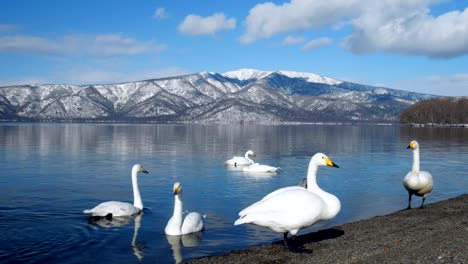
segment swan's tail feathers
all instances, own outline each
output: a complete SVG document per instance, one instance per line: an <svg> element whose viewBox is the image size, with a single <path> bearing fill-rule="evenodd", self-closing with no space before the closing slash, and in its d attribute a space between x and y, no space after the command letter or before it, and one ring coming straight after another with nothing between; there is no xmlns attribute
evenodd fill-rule
<svg viewBox="0 0 468 264"><path fill-rule="evenodd" d="M83 212L83 213L88 214L92 213L92 210L90 209L85 209Z"/></svg>
<svg viewBox="0 0 468 264"><path fill-rule="evenodd" d="M245 215L243 216L237 220L235 221L234 225L239 225L250 222L245 220L247 219L246 218Z"/></svg>
<svg viewBox="0 0 468 264"><path fill-rule="evenodd" d="M207 219L206 218L207 215L205 213L203 216L202 214L203 219Z"/></svg>

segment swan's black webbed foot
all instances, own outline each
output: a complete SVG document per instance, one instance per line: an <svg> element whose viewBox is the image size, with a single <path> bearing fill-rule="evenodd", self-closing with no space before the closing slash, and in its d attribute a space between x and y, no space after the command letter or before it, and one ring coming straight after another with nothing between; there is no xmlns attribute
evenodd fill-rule
<svg viewBox="0 0 468 264"><path fill-rule="evenodd" d="M303 245L298 246L296 239L295 241L295 236L291 236L291 239L288 239L287 234L289 233L285 232L283 236L284 240L284 247L293 253L312 253L312 251L304 248Z"/></svg>

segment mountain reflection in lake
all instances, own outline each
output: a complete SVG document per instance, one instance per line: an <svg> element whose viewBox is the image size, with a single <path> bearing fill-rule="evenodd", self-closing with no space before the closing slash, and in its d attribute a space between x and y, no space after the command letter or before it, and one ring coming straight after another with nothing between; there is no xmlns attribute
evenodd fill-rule
<svg viewBox="0 0 468 264"><path fill-rule="evenodd" d="M232 226L239 211L275 189L297 184L305 177L310 157L317 152L327 153L341 168L319 168L318 184L341 199L342 208L337 217L300 232L302 234L342 223L389 213L406 207L407 195L402 185L402 179L411 168L412 154L406 147L411 139L417 139L421 145L421 167L434 175L435 187L426 202L431 203L465 193L468 186L466 163L468 159L468 128L416 128L393 126L351 126L305 125L243 126L124 124L28 124L2 123L0 127L0 159L2 192L0 199L0 263L23 262L74 263L113 261L124 263L171 263L279 240L283 237L267 229L248 225ZM115 200L129 202L133 201L130 171L134 163L141 163L150 173L139 176L138 180L145 210L143 215L122 221L93 223L82 211L104 201ZM184 237L167 238L163 230L173 211L172 185L177 180L184 185L184 210L206 213L206 230L184 243ZM247 174L240 170L224 167L223 162L233 156L243 156L248 148L256 151L254 161L281 168L276 174L260 175Z"/></svg>

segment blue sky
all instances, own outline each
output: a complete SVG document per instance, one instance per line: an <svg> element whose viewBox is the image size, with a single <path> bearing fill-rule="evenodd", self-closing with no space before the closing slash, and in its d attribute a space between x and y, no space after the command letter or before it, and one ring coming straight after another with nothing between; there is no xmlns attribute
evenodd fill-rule
<svg viewBox="0 0 468 264"><path fill-rule="evenodd" d="M3 0L0 4L0 85L43 83L90 84L132 81L210 71L221 73L242 68L250 68L269 71L282 70L309 72L341 80L432 94L456 96L468 96L468 1L428 0L403 0L381 1L370 0L284 1L221 1L169 0L165 1L83 0L78 1L40 0Z"/></svg>

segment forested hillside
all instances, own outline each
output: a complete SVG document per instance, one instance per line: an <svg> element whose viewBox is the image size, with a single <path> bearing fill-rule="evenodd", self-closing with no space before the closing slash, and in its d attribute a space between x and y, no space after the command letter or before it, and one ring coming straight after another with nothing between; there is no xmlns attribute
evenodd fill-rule
<svg viewBox="0 0 468 264"><path fill-rule="evenodd" d="M468 97L458 98L453 98L445 97L443 98L438 98L420 101L403 110L400 115L400 122L406 124L427 124L431 123L436 124L468 124Z"/></svg>

